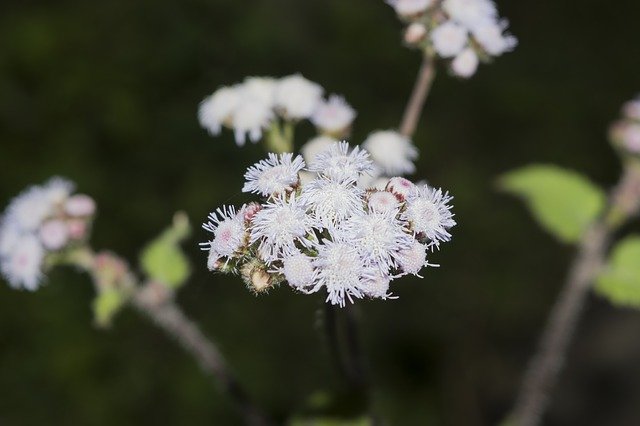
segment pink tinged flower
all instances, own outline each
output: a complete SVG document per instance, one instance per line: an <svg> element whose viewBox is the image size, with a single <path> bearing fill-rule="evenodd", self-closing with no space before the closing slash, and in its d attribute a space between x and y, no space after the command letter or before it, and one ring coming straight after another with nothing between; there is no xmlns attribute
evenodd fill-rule
<svg viewBox="0 0 640 426"><path fill-rule="evenodd" d="M427 247L414 239L408 247L400 251L398 258L398 264L403 273L408 274L412 274L418 276L420 271L423 267L428 265L426 258L427 254Z"/></svg>
<svg viewBox="0 0 640 426"><path fill-rule="evenodd" d="M406 202L406 209L402 214L401 218L409 223L414 234L420 237L424 237L430 240L433 245L438 246L440 242L445 242L451 240L451 235L448 230L457 223L453 220L452 206L449 204L452 199L447 192L443 193L441 189L437 189L424 185L425 186L419 187L408 196Z"/></svg>
<svg viewBox="0 0 640 426"><path fill-rule="evenodd" d="M88 229L88 225L86 220L82 219L71 219L66 222L69 238L76 240L80 240L86 238Z"/></svg>
<svg viewBox="0 0 640 426"><path fill-rule="evenodd" d="M70 197L65 203L65 212L69 215L75 217L84 217L93 215L95 213L96 207L95 201L87 195L82 194L78 194Z"/></svg>
<svg viewBox="0 0 640 426"><path fill-rule="evenodd" d="M254 202L249 203L244 205L238 213L238 217L247 222L251 222L257 212L261 210L262 206L258 203Z"/></svg>
<svg viewBox="0 0 640 426"><path fill-rule="evenodd" d="M401 174L412 173L416 170L413 162L418 156L418 150L408 138L395 131L390 130L386 131L377 131L370 134L363 144L363 148L368 151L377 169L387 176Z"/></svg>
<svg viewBox="0 0 640 426"><path fill-rule="evenodd" d="M466 48L460 53L454 59L451 64L451 69L454 74L460 77L464 78L468 78L475 74L479 63L479 59L477 55L474 50L470 48Z"/></svg>
<svg viewBox="0 0 640 426"><path fill-rule="evenodd" d="M312 263L312 258L302 253L297 253L283 259L283 263L282 272L290 286L300 291L306 292L313 287L316 273Z"/></svg>
<svg viewBox="0 0 640 426"><path fill-rule="evenodd" d="M19 227L18 227L11 221L4 217L0 223L0 257L9 255L14 249L20 240L23 234Z"/></svg>
<svg viewBox="0 0 640 426"><path fill-rule="evenodd" d="M274 195L280 195L292 191L299 183L299 177L298 173L305 167L305 163L302 157L298 155L294 158L292 153L279 154L269 153L268 158L257 163L247 169L245 176L246 182L242 190L244 192L256 193L266 197Z"/></svg>
<svg viewBox="0 0 640 426"><path fill-rule="evenodd" d="M623 143L625 148L634 153L640 153L640 124L630 124L625 126L622 133L622 137Z"/></svg>
<svg viewBox="0 0 640 426"><path fill-rule="evenodd" d="M434 48L439 55L444 58L453 57L457 55L466 47L468 39L468 33L466 28L451 21L447 21L434 29L431 34L431 38Z"/></svg>
<svg viewBox="0 0 640 426"><path fill-rule="evenodd" d="M370 211L380 212L395 211L399 209L400 204L398 200L395 195L390 192L386 191L374 191L369 194L367 203Z"/></svg>
<svg viewBox="0 0 640 426"><path fill-rule="evenodd" d="M13 222L17 227L26 231L34 231L39 227L43 220L53 212L53 207L46 191L40 186L34 186L27 189L13 199L7 209L7 220Z"/></svg>
<svg viewBox="0 0 640 426"><path fill-rule="evenodd" d="M409 25L406 29L404 33L404 39L407 44L417 44L425 39L427 30L425 26L421 23L415 22Z"/></svg>
<svg viewBox="0 0 640 426"><path fill-rule="evenodd" d="M387 2L393 7L398 15L405 17L409 17L417 15L422 13L433 4L433 0L388 0Z"/></svg>
<svg viewBox="0 0 640 426"><path fill-rule="evenodd" d="M333 145L328 149L318 154L308 168L312 172L318 172L331 179L339 181L357 181L362 174L373 172L373 164L369 158L370 154L356 146L353 150L349 151L349 144L346 142L341 142Z"/></svg>
<svg viewBox="0 0 640 426"><path fill-rule="evenodd" d="M215 135L220 134L221 126L227 122L240 101L240 94L237 86L231 87L222 87L201 102L199 106L198 117L200 125L207 130L210 134Z"/></svg>
<svg viewBox="0 0 640 426"><path fill-rule="evenodd" d="M323 90L321 86L308 80L299 74L283 77L276 85L275 92L275 106L281 111L284 119L297 120L308 118L311 116L321 101Z"/></svg>
<svg viewBox="0 0 640 426"><path fill-rule="evenodd" d="M331 95L328 100L320 102L310 119L313 124L323 132L332 133L338 133L343 131L350 127L356 115L355 110L349 105L345 101L343 97L335 95Z"/></svg>
<svg viewBox="0 0 640 426"><path fill-rule="evenodd" d="M45 252L42 246L36 237L32 235L24 235L17 243L12 251L8 256L3 258L0 265L3 274L6 278L12 288L19 289L23 288L32 291L36 290L41 282L42 276L41 267Z"/></svg>
<svg viewBox="0 0 640 426"><path fill-rule="evenodd" d="M42 244L47 250L58 250L64 247L69 242L69 231L65 222L61 220L55 219L53 220L49 220L43 223L39 230L39 237Z"/></svg>
<svg viewBox="0 0 640 426"><path fill-rule="evenodd" d="M237 216L234 206L224 206L211 213L208 216L209 221L203 224L204 229L214 234L213 240L201 244L204 250L209 250L208 265L223 257L227 258L227 261L235 256L242 248L245 244L246 240L246 229L243 220Z"/></svg>
<svg viewBox="0 0 640 426"><path fill-rule="evenodd" d="M336 181L323 177L319 177L305 186L300 198L302 202L308 206L314 221L314 225L319 228L325 228L339 223L356 213L363 212L363 191L356 187L353 182L347 181Z"/></svg>
<svg viewBox="0 0 640 426"><path fill-rule="evenodd" d="M416 187L414 183L407 179L402 177L394 177L389 180L385 189L385 190L390 192L394 194L400 201L404 201L408 195L414 191Z"/></svg>

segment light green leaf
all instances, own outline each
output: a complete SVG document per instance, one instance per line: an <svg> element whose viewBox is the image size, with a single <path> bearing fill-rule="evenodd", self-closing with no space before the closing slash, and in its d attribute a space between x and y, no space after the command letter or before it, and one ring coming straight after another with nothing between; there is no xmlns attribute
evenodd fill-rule
<svg viewBox="0 0 640 426"><path fill-rule="evenodd" d="M187 217L182 213L176 214L172 227L166 230L158 237L145 247L141 255L141 265L143 270L148 277L153 280L163 284L170 288L175 289L181 286L187 279L192 271L188 260L180 247L180 243L190 235L190 227Z"/></svg>
<svg viewBox="0 0 640 426"><path fill-rule="evenodd" d="M101 327L109 327L115 314L123 307L127 299L121 292L121 291L115 288L110 288L99 292L92 304L94 314L94 318L97 325Z"/></svg>
<svg viewBox="0 0 640 426"><path fill-rule="evenodd" d="M539 223L548 231L564 242L577 242L591 223L597 218L604 208L606 197L603 191L583 176L575 172L551 165L532 165L505 174L499 180L499 185L503 190L522 197Z"/></svg>
<svg viewBox="0 0 640 426"><path fill-rule="evenodd" d="M632 236L626 238L617 244L614 248L607 264L598 278L595 288L596 292L606 298L614 304L633 307L640 308L640 236Z"/></svg>

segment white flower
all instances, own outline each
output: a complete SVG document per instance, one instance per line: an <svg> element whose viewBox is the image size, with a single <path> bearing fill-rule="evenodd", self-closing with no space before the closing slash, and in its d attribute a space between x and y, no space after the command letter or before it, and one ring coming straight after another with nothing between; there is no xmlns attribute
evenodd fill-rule
<svg viewBox="0 0 640 426"><path fill-rule="evenodd" d="M49 250L58 250L65 246L69 240L69 231L67 225L64 221L57 219L45 221L39 230L39 234L40 240L45 248Z"/></svg>
<svg viewBox="0 0 640 426"><path fill-rule="evenodd" d="M208 246L209 253L208 262L209 269L214 269L217 262L221 257L226 257L227 261L239 252L246 243L246 231L243 216L239 216L236 212L234 206L223 206L222 208L218 208L216 212L211 212L208 217L209 221L203 224L204 229L214 234L214 238L209 242L200 244L206 248Z"/></svg>
<svg viewBox="0 0 640 426"><path fill-rule="evenodd" d="M414 233L423 235L430 240L436 247L440 241L450 241L451 235L448 230L456 224L450 210L452 206L448 204L453 198L446 193L443 193L441 189L436 189L426 185L416 188L407 198L406 203L406 209L402 215L402 219L409 222Z"/></svg>
<svg viewBox="0 0 640 426"><path fill-rule="evenodd" d="M5 256L10 254L19 241L23 233L17 224L13 221L5 217L0 223L0 257Z"/></svg>
<svg viewBox="0 0 640 426"><path fill-rule="evenodd" d="M425 38L427 30L423 23L416 22L412 22L406 29L404 35L404 39L406 43L411 44L417 44Z"/></svg>
<svg viewBox="0 0 640 426"><path fill-rule="evenodd" d="M248 96L243 96L241 100L233 112L231 121L234 131L235 141L238 146L244 146L246 138L247 133L250 140L255 143L262 137L262 130L268 127L274 116L271 107L258 99Z"/></svg>
<svg viewBox="0 0 640 426"><path fill-rule="evenodd" d="M434 29L431 34L431 38L434 48L439 55L444 58L452 57L457 55L464 49L467 44L468 39L467 34L467 29L464 27L451 21L447 21Z"/></svg>
<svg viewBox="0 0 640 426"><path fill-rule="evenodd" d="M392 296L389 292L389 288L391 279L388 276L379 274L368 280L365 284L362 289L363 293L368 297L373 298L377 298L385 300L388 299L396 299L396 296Z"/></svg>
<svg viewBox="0 0 640 426"><path fill-rule="evenodd" d="M13 199L7 209L7 220L13 221L18 227L27 231L35 231L46 217L52 213L52 205L47 191L41 186L32 186L24 191Z"/></svg>
<svg viewBox="0 0 640 426"><path fill-rule="evenodd" d="M321 100L323 90L321 86L306 79L300 73L282 78L277 84L275 92L275 105L283 110L283 116L288 119L300 119L309 118L312 114Z"/></svg>
<svg viewBox="0 0 640 426"><path fill-rule="evenodd" d="M379 171L375 171L372 175L362 175L358 181L358 187L366 190L369 189L380 190L384 190L390 178L383 176L379 176Z"/></svg>
<svg viewBox="0 0 640 426"><path fill-rule="evenodd" d="M65 203L65 211L69 216L79 217L90 216L95 213L96 205L94 200L90 197L86 195L82 194L78 194L70 197Z"/></svg>
<svg viewBox="0 0 640 426"><path fill-rule="evenodd" d="M419 14L425 11L429 7L433 4L433 0L388 0L388 2L395 10L398 15L407 17Z"/></svg>
<svg viewBox="0 0 640 426"><path fill-rule="evenodd" d="M312 259L307 255L300 253L296 253L283 259L283 263L282 272L290 286L300 291L307 292L307 289L313 286L316 272L312 264Z"/></svg>
<svg viewBox="0 0 640 426"><path fill-rule="evenodd" d="M509 34L502 34L507 25L505 21L498 22L490 21L474 27L472 31L475 38L485 51L491 55L496 56L500 55L505 52L510 51L517 45L517 39Z"/></svg>
<svg viewBox="0 0 640 426"><path fill-rule="evenodd" d="M401 200L404 201L408 195L414 191L416 187L414 183L405 178L401 177L392 177L388 182L385 188L385 190L392 193Z"/></svg>
<svg viewBox="0 0 640 426"><path fill-rule="evenodd" d="M344 228L352 244L356 246L366 266L375 267L382 273L386 274L390 269L397 266L396 259L399 251L408 248L413 238L405 232L403 225L397 217L397 212L393 210L388 210L383 212L373 211L367 213L352 216L345 224Z"/></svg>
<svg viewBox="0 0 640 426"><path fill-rule="evenodd" d="M363 211L362 191L354 185L353 181L336 181L323 177L319 178L307 184L304 188L300 199L309 207L316 226L320 228L325 228L342 221L354 214Z"/></svg>
<svg viewBox="0 0 640 426"><path fill-rule="evenodd" d="M241 86L242 97L243 96L253 99L257 102L261 103L268 108L272 108L274 104L274 99L276 84L276 79L269 77L247 77Z"/></svg>
<svg viewBox="0 0 640 426"><path fill-rule="evenodd" d="M270 263L285 256L291 255L297 252L297 244L303 247L313 247L316 242L313 238L311 218L306 213L306 208L294 194L270 200L260 211L255 214L250 230L251 243L259 242L259 254L265 262Z"/></svg>
<svg viewBox="0 0 640 426"><path fill-rule="evenodd" d="M413 161L418 157L418 150L408 138L395 131L387 130L389 131L378 131L369 135L362 146L368 151L376 166L381 170L383 174L390 175L412 173L416 170Z"/></svg>
<svg viewBox="0 0 640 426"><path fill-rule="evenodd" d="M427 252L427 247L414 239L408 247L400 251L398 258L398 263L401 270L406 274L412 274L418 276L421 269L428 264L426 260Z"/></svg>
<svg viewBox="0 0 640 426"><path fill-rule="evenodd" d="M310 140L305 144L301 147L300 151L308 165L309 164L313 163L317 155L327 150L334 144L339 142L335 139L325 135L320 135Z"/></svg>
<svg viewBox="0 0 640 426"><path fill-rule="evenodd" d="M36 237L30 234L21 237L7 257L3 258L0 266L3 274L9 282L10 286L16 289L22 288L33 291L37 289L42 278L42 273L41 268L44 255L44 249Z"/></svg>
<svg viewBox="0 0 640 426"><path fill-rule="evenodd" d="M332 133L342 132L350 126L356 115L355 110L345 102L344 98L336 95L331 95L328 100L320 102L314 112L310 119L313 124L323 132Z"/></svg>
<svg viewBox="0 0 640 426"><path fill-rule="evenodd" d="M328 294L326 301L334 305L345 306L346 299L353 303L353 298L363 298L367 281L373 279L375 272L370 268L365 267L354 244L350 240L340 237L339 232L332 233L333 241L325 240L318 248L318 256L313 260L313 264L317 271L315 286L310 290L314 292L325 286Z"/></svg>
<svg viewBox="0 0 640 426"><path fill-rule="evenodd" d="M66 179L59 177L53 177L46 182L43 186L43 188L49 201L53 205L57 205L62 203L69 197L75 186L74 183Z"/></svg>
<svg viewBox="0 0 640 426"><path fill-rule="evenodd" d="M470 29L475 27L488 21L494 21L497 17L497 10L495 4L490 0L444 0L442 7L449 17Z"/></svg>
<svg viewBox="0 0 640 426"><path fill-rule="evenodd" d="M451 64L451 69L455 75L464 78L468 78L472 76L476 71L479 63L479 59L475 51L471 48L466 48L455 57Z"/></svg>
<svg viewBox="0 0 640 426"><path fill-rule="evenodd" d="M222 87L201 102L199 106L198 114L198 118L201 126L208 130L210 134L216 135L220 133L221 127L226 121L230 119L232 114L240 100L240 94L237 85L230 87Z"/></svg>
<svg viewBox="0 0 640 426"><path fill-rule="evenodd" d="M292 153L279 154L269 153L268 158L257 163L247 169L245 176L246 182L242 190L244 192L248 192L257 193L265 197L280 194L291 191L299 182L298 172L305 167L305 163L302 157L298 155L294 158Z"/></svg>
<svg viewBox="0 0 640 426"><path fill-rule="evenodd" d="M348 142L341 142L331 146L326 150L317 155L315 159L309 166L309 171L321 173L331 179L342 181L345 180L356 181L361 174L372 172L372 163L367 152L356 146L350 153Z"/></svg>
<svg viewBox="0 0 640 426"><path fill-rule="evenodd" d="M395 211L399 208L400 204L397 198L393 193L386 191L379 191L379 190L370 193L368 197L368 206L371 211L382 212L391 211Z"/></svg>

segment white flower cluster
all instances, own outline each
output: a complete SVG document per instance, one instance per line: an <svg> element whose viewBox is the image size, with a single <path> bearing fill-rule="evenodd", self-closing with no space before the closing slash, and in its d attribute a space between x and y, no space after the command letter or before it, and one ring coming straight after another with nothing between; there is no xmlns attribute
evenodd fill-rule
<svg viewBox="0 0 640 426"><path fill-rule="evenodd" d="M427 252L450 240L449 229L455 225L450 203L452 198L444 191L426 186L418 186L401 177L392 178L384 190L363 190L356 185L361 176L372 171L373 165L368 152L357 147L351 149L346 142L340 142L317 154L307 167L302 157L291 154L270 154L268 158L249 168L245 175L246 181L243 191L257 193L267 198L263 203L250 203L237 210L233 207L223 207L209 215L209 221L203 225L214 237L201 245L208 251L208 268L213 270L240 274L248 285L256 291L262 291L284 281L296 290L306 294L327 290L327 302L344 307L346 302L365 297L386 299L390 297L389 284L392 280L406 274L418 275L427 262ZM306 185L301 183L300 174L305 169L316 174Z"/></svg>
<svg viewBox="0 0 640 426"><path fill-rule="evenodd" d="M499 17L495 3L491 0L387 0L401 18L408 23L404 37L408 44L422 48L432 55L448 60L452 73L463 78L468 78L475 74L480 60L486 61L513 49L517 44L516 38L505 32L509 22Z"/></svg>
<svg viewBox="0 0 640 426"><path fill-rule="evenodd" d="M81 194L71 195L74 186L70 181L60 178L52 178L43 185L30 187L13 199L0 220L0 270L11 286L17 289L22 288L33 291L37 289L42 279L42 268L47 254L62 250L70 244L83 240L86 236L91 219L95 211L95 202L89 197Z"/></svg>
<svg viewBox="0 0 640 426"><path fill-rule="evenodd" d="M356 113L340 96L332 95L327 100L323 99L324 89L319 85L308 80L298 73L278 79L267 77L248 77L241 83L220 88L200 103L198 114L200 124L212 134L216 135L220 133L222 125L234 130L236 143L240 146L244 146L247 136L254 144L261 139L263 131L269 128L279 119L292 122L308 119L323 133L341 136L349 129Z"/></svg>
<svg viewBox="0 0 640 426"><path fill-rule="evenodd" d="M610 133L613 143L625 151L635 155L640 155L640 95L638 97L625 103L622 109L623 117L612 126Z"/></svg>

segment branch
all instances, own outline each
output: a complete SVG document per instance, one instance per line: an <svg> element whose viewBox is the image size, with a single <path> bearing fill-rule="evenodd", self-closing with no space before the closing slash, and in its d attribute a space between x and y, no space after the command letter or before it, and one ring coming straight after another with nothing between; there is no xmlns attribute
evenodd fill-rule
<svg viewBox="0 0 640 426"><path fill-rule="evenodd" d="M426 99L430 90L436 72L435 65L435 60L430 56L425 54L408 103L405 110L400 126L400 133L408 137L412 137L415 132Z"/></svg>

